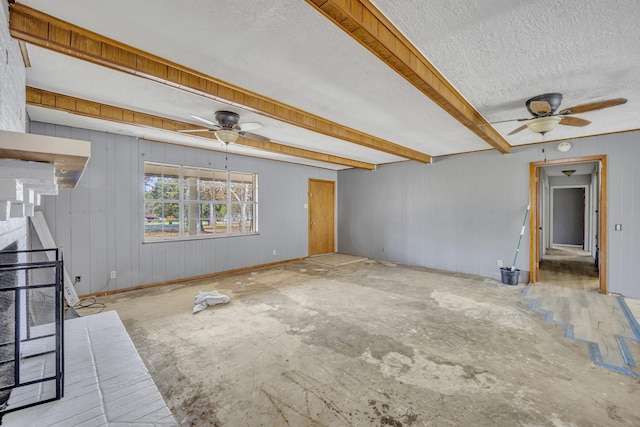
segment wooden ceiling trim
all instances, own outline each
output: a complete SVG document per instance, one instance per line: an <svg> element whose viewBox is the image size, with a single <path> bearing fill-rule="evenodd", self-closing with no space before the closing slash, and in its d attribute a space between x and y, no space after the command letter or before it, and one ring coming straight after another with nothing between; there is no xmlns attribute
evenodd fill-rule
<svg viewBox="0 0 640 427"><path fill-rule="evenodd" d="M369 0L305 0L378 57L457 120L490 145L501 153L509 153L511 148L510 144L475 110L436 69L393 25Z"/></svg>
<svg viewBox="0 0 640 427"><path fill-rule="evenodd" d="M182 130L196 128L192 124L109 105L31 87L26 87L26 103L30 105L54 109L73 114L131 125L142 126L176 132ZM289 155L310 160L369 170L375 170L374 164L313 151L272 142L257 141L248 138L240 137L236 143L242 145L266 151ZM199 135L190 135L217 140L212 133L203 133Z"/></svg>
<svg viewBox="0 0 640 427"><path fill-rule="evenodd" d="M431 163L431 156L338 124L271 99L237 87L183 66L123 44L20 4L11 4L10 9L10 32L13 37L53 51L148 79L199 95L204 96L249 110L290 124L373 149L424 163Z"/></svg>

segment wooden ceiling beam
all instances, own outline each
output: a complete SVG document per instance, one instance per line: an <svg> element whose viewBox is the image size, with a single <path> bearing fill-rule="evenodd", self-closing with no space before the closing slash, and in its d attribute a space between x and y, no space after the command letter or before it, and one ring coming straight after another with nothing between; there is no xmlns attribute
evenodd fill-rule
<svg viewBox="0 0 640 427"><path fill-rule="evenodd" d="M490 145L501 153L510 153L511 146L456 90L436 69L369 0L305 0L311 5L379 58L457 120Z"/></svg>
<svg viewBox="0 0 640 427"><path fill-rule="evenodd" d="M131 125L140 126L175 132L182 130L198 128L192 124L109 105L31 87L26 87L26 103L30 105L58 110L77 115ZM369 170L375 170L375 165L369 163L271 142L259 141L240 136L236 142L238 144L265 151L316 161L344 166ZM204 132L197 135L189 134L189 136L194 136L217 140L212 132Z"/></svg>
<svg viewBox="0 0 640 427"><path fill-rule="evenodd" d="M408 159L431 164L432 156L358 131L219 80L207 75L105 37L20 4L10 4L10 32L13 37L41 47L123 72L142 77L195 94L219 101L306 129L366 147Z"/></svg>

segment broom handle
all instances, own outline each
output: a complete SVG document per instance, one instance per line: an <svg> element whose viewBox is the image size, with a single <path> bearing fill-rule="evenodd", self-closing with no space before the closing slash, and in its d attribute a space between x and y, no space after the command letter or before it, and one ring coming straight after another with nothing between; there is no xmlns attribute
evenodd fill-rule
<svg viewBox="0 0 640 427"><path fill-rule="evenodd" d="M515 271L515 267L516 261L519 251L522 238L525 230L527 218L530 210L530 204L529 204L525 213L524 219L516 250L514 258L511 269L512 272Z"/></svg>

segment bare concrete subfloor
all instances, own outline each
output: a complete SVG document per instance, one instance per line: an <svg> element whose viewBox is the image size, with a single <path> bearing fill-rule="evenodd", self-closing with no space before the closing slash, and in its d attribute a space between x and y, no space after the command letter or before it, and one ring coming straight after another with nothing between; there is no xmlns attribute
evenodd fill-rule
<svg viewBox="0 0 640 427"><path fill-rule="evenodd" d="M545 322L542 315L527 308L529 303L519 298L524 286L509 286L493 280L370 261L331 267L300 261L276 267L200 281L124 293L97 299L118 313L178 423L190 426L640 426L640 380L592 364L583 343L566 340L563 327ZM193 300L198 291L215 291L231 296L231 302L192 314Z"/></svg>

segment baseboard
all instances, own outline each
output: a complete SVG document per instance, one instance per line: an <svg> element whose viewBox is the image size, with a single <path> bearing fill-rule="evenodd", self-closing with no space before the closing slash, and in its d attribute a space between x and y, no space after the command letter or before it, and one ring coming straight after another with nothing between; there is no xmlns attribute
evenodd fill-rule
<svg viewBox="0 0 640 427"><path fill-rule="evenodd" d="M196 280L219 277L225 275L236 274L241 272L282 265L302 260L305 258L296 258L293 259L258 265L229 270L184 278L168 281L148 284L125 288L81 295L78 297L82 298L95 297L111 295L120 293L157 287L178 284Z"/></svg>

